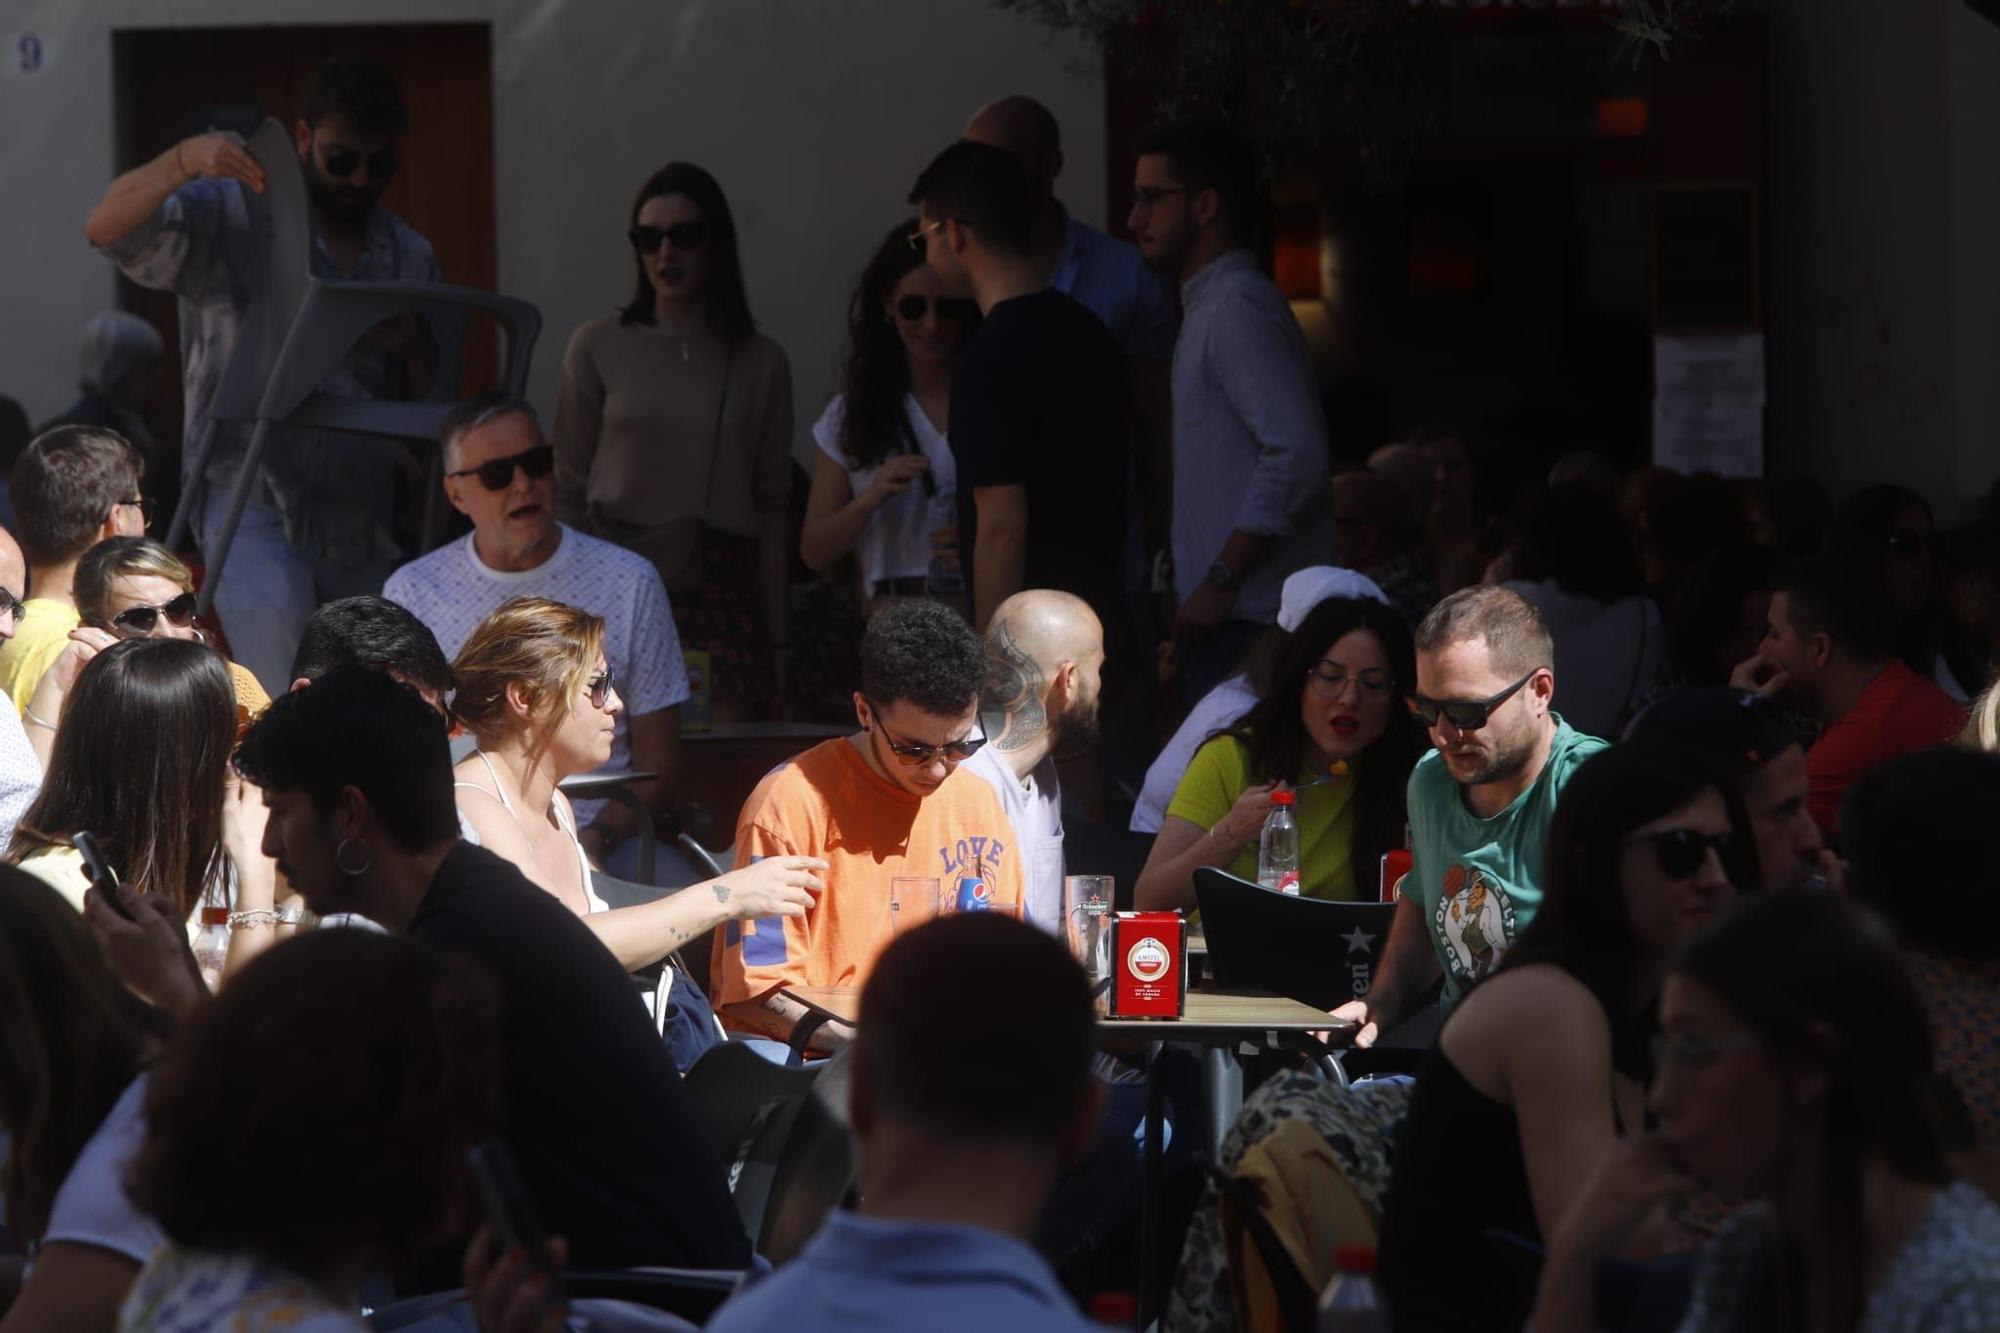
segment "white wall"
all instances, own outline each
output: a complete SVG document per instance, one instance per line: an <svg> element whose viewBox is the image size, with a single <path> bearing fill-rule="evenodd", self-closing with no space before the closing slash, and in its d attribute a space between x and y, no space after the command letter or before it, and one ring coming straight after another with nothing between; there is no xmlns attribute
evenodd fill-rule
<svg viewBox="0 0 2000 1333"><path fill-rule="evenodd" d="M551 407L562 350L573 327L629 297L632 268L623 235L632 193L650 171L671 157L702 162L722 180L738 220L754 313L793 358L800 439L832 387L849 286L927 159L954 138L979 102L1011 91L1034 95L1055 110L1064 130L1067 165L1062 191L1079 217L1098 222L1103 211L1103 91L1095 63L1078 48L979 0L341 0L0 0L0 33L34 30L50 44L50 64L41 74L0 79L0 392L20 398L34 420L59 412L74 396L76 330L114 295L110 267L83 242L79 225L113 174L112 29L129 26L489 20L493 25L499 287L538 303L546 320L532 388L539 405Z"/></svg>

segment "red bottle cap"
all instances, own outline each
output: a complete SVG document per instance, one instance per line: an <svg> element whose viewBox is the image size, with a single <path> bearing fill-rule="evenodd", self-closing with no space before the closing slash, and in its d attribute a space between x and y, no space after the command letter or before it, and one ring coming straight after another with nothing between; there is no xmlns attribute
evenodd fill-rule
<svg viewBox="0 0 2000 1333"><path fill-rule="evenodd" d="M1334 1258L1336 1271L1349 1273L1372 1274L1376 1271L1377 1259L1375 1247L1363 1245L1343 1245L1336 1247Z"/></svg>
<svg viewBox="0 0 2000 1333"><path fill-rule="evenodd" d="M1090 1302L1089 1317L1092 1323L1128 1328L1136 1322L1138 1308L1136 1296L1132 1293L1121 1291L1106 1291L1097 1293Z"/></svg>
<svg viewBox="0 0 2000 1333"><path fill-rule="evenodd" d="M1296 792L1289 790L1278 790L1271 794L1270 799L1274 805L1289 806L1296 804Z"/></svg>

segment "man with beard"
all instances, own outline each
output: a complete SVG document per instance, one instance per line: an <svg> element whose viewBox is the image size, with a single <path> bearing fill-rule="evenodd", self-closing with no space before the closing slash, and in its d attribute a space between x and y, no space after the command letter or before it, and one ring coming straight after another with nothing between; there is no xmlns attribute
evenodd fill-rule
<svg viewBox="0 0 2000 1333"><path fill-rule="evenodd" d="M1535 608L1516 593L1498 586L1476 586L1451 595L1430 611L1416 631L1417 682L1409 703L1428 729L1435 750L1418 762L1409 780L1408 806L1413 842L1413 868L1403 882L1385 951L1368 994L1331 1012L1359 1024L1354 1045L1366 1048L1408 1015L1442 972L1441 1013L1447 1013L1469 988L1492 972L1532 920L1540 902L1543 847L1560 791L1577 766L1607 743L1574 731L1551 709L1555 690L1553 643Z"/></svg>
<svg viewBox="0 0 2000 1333"><path fill-rule="evenodd" d="M1060 934L1063 922L1064 836L1056 759L1088 751L1097 741L1102 666L1105 658L1102 626L1086 602L1070 593L1032 589L1010 597L997 608L985 638L989 676L981 697L981 723L988 743L964 765L994 788L1013 826L1015 847L1026 858L1024 918L1047 931Z"/></svg>
<svg viewBox="0 0 2000 1333"><path fill-rule="evenodd" d="M1237 667L1243 655L1277 617L1282 582L1293 570L1330 559L1334 538L1328 497L1329 455L1314 359L1289 305L1249 249L1258 201L1253 150L1232 131L1217 125L1156 128L1140 139L1128 226L1147 263L1179 281L1184 315L1172 362L1172 483L1171 550L1182 689L1186 700L1198 699Z"/></svg>
<svg viewBox="0 0 2000 1333"><path fill-rule="evenodd" d="M192 136L116 179L85 224L85 235L139 285L175 292L180 297L187 459L212 431L202 477L184 476L184 486L202 493L195 535L206 549L219 542L228 495L250 441L251 423L213 421L214 396L254 310L259 252L246 194L265 190L265 172L235 135L218 132ZM321 600L376 591L403 553L393 525L401 444L358 435L288 430L275 435L233 543L230 576L217 587L217 605L236 655L275 697L289 683L286 671L305 623ZM376 203L398 166L396 148L408 116L393 75L370 60L343 55L326 61L313 73L294 135L312 204L312 275L323 281L441 280L431 243ZM435 371L436 345L420 320L409 316L372 330L320 388L346 397L407 397L426 388Z"/></svg>

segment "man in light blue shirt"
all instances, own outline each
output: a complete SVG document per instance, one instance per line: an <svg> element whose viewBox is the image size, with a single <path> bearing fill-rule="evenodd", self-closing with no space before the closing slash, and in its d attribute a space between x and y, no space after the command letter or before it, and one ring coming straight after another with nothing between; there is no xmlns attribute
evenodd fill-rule
<svg viewBox="0 0 2000 1333"><path fill-rule="evenodd" d="M1171 546L1184 697L1197 699L1228 673L1277 613L1283 578L1300 567L1332 560L1332 533L1328 448L1313 357L1285 299L1247 248L1256 194L1252 149L1221 126L1156 128L1140 140L1129 228L1148 264L1178 279L1184 317L1172 366L1173 496Z"/></svg>
<svg viewBox="0 0 2000 1333"><path fill-rule="evenodd" d="M730 1302L706 1326L713 1333L845 1328L914 1333L1084 1333L1088 1328L1029 1239L1060 1171L1083 1156L1093 1140L1104 1093L1089 1071L1096 1044L1088 983L1062 944L1032 927L994 913L967 913L944 918L904 935L882 954L863 992L858 1033L850 1049L850 1106L862 1202L858 1212L835 1212L792 1263Z"/></svg>

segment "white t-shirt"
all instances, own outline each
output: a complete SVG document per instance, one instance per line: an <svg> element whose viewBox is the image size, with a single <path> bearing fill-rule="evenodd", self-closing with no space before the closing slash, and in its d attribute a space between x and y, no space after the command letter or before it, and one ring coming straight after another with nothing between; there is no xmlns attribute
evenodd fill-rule
<svg viewBox="0 0 2000 1333"><path fill-rule="evenodd" d="M1196 751L1213 734L1234 725L1259 702L1246 676L1240 673L1224 679L1198 702L1149 768L1128 825L1131 832L1156 834Z"/></svg>
<svg viewBox="0 0 2000 1333"><path fill-rule="evenodd" d="M936 494L927 496L921 480L887 502L871 517L857 541L855 554L868 587L883 579L925 577L930 569L933 548L932 533L938 528L956 527L955 466L946 435L932 424L914 395L905 394L905 412L924 457L928 460ZM839 445L844 412L844 395L835 395L811 430L819 450L847 470L852 494L859 496L872 485L877 468L851 468Z"/></svg>
<svg viewBox="0 0 2000 1333"><path fill-rule="evenodd" d="M42 1247L58 1242L95 1246L129 1258L142 1266L165 1241L165 1235L153 1220L137 1211L125 1193L122 1179L146 1137L143 1109L147 1077L143 1072L130 1083L82 1150L55 1196Z"/></svg>
<svg viewBox="0 0 2000 1333"><path fill-rule="evenodd" d="M1045 756L1024 781L1015 775L994 745L983 746L963 767L976 774L994 789L1014 830L1016 848L1024 853L1025 885L1024 919L1049 932L1063 934L1063 882L1065 871L1060 785L1053 758Z"/></svg>
<svg viewBox="0 0 2000 1333"><path fill-rule="evenodd" d="M622 548L559 525L561 539L556 551L543 565L521 572L496 572L478 559L471 534L398 569L386 582L384 596L410 610L433 632L447 658L455 657L478 624L507 600L521 596L540 596L574 606L606 620L604 653L624 708L617 716L612 753L602 772L613 773L631 770L628 718L676 706L689 697L686 669L666 592L652 563ZM604 802L575 802L578 824L587 825Z"/></svg>

